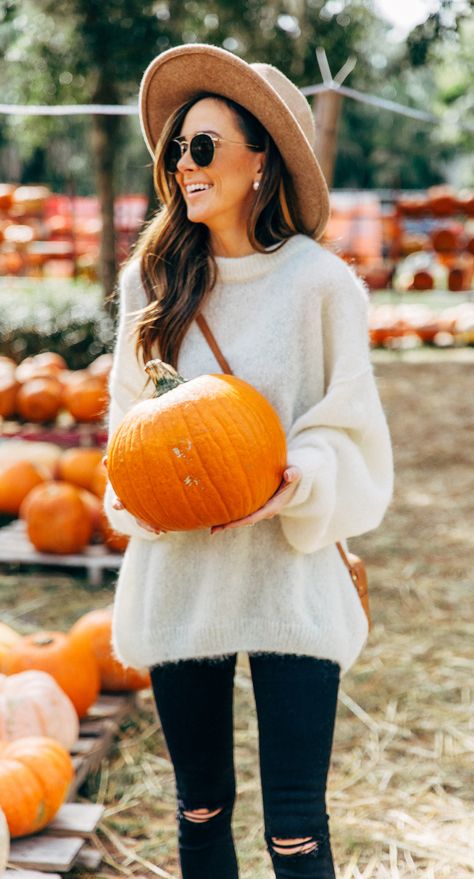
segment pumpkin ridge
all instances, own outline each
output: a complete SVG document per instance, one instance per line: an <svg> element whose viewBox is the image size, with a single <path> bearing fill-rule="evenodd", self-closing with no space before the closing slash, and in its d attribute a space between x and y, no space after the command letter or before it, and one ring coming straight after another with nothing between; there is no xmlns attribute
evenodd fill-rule
<svg viewBox="0 0 474 879"><path fill-rule="evenodd" d="M271 444L269 444L269 438L268 425L269 415L272 419L275 417L276 411L268 400L262 395L264 402L263 406L265 410L265 416L262 418L262 410L260 405L255 412L254 407L249 407L248 401L244 400L244 409L249 416L252 429L256 432L256 423L258 420L260 427L260 438L263 434L266 440L264 457L271 452ZM281 440L283 444L284 460L280 482L283 477L283 469L286 465L286 437L281 427ZM278 488L278 483L267 498L265 504Z"/></svg>
<svg viewBox="0 0 474 879"><path fill-rule="evenodd" d="M142 500L139 487L138 488L133 478L130 483L131 484L134 497L135 510L137 511L137 516L147 522L146 510L144 515L143 510ZM132 442L133 430L132 432L127 433L125 439L128 446L126 449L126 457L133 461L133 456L131 446ZM143 460L143 449L141 429L141 422L138 422L138 432L140 439L140 446ZM134 430L137 430L137 425L135 425ZM146 469L147 475L148 477L148 472Z"/></svg>
<svg viewBox="0 0 474 879"><path fill-rule="evenodd" d="M249 406L246 400L244 400L242 411L248 416L250 425L257 442L257 433L255 422L257 419L260 423L259 438L260 440L262 435L266 435L268 432L267 428L268 424L267 419L262 419L260 409L255 410L255 408ZM252 497L252 504L258 503L256 499ZM264 502L265 503L270 499L271 495L268 496Z"/></svg>
<svg viewBox="0 0 474 879"><path fill-rule="evenodd" d="M248 482L248 477L239 455L236 451L235 447L232 443L228 445L232 450L232 457L234 461L236 461L245 479L245 484L247 488L247 498L250 494L250 501L253 501L253 497ZM213 412L213 416L216 421L223 430L225 430L219 418L217 413ZM223 400L224 405L227 413L232 417L233 413L231 408ZM247 506L247 503L244 504ZM239 414L240 416L240 409Z"/></svg>
<svg viewBox="0 0 474 879"><path fill-rule="evenodd" d="M215 494L221 502L228 517L231 515L223 499L218 490L212 484ZM203 463L203 460L196 445L194 445L193 449L199 461L202 470L206 473L206 469ZM189 496L183 488L183 496L185 497L189 507L194 515L196 515L196 511L192 506ZM193 406L193 410L201 420L201 422L205 425L201 415L199 412L199 408ZM188 431L189 429L185 414L184 406L181 415ZM207 527L209 523L206 521L202 524ZM206 428L206 438L210 433Z"/></svg>
<svg viewBox="0 0 474 879"><path fill-rule="evenodd" d="M163 502L161 498L157 493L157 487L155 481L151 479L150 469L146 465L145 450L146 444L143 440L143 435L144 425L143 421L139 421L139 431L141 454L144 469L147 475L147 481L153 497L155 509L154 514L154 521L156 518L156 511L157 509L160 519L163 513ZM146 522L146 513L144 518Z"/></svg>

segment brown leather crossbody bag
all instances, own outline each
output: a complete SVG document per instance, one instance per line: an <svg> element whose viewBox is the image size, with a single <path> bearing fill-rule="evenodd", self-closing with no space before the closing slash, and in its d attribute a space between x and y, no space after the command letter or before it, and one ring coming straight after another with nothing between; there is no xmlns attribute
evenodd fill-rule
<svg viewBox="0 0 474 879"><path fill-rule="evenodd" d="M337 541L336 546L341 557L352 579L368 621L369 629L371 628L371 620L369 604L368 585L367 572L364 564L358 556L352 553L346 553L341 543ZM228 362L224 356L206 320L202 314L199 314L196 319L198 326L221 368L223 373L234 374Z"/></svg>

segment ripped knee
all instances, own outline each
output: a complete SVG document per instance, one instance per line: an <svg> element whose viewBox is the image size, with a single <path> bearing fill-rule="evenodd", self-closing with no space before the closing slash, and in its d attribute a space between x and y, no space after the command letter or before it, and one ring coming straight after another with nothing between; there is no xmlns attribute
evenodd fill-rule
<svg viewBox="0 0 474 879"><path fill-rule="evenodd" d="M206 822L210 820L221 812L222 812L223 807L219 807L213 810L210 810L206 808L201 808L190 810L182 808L181 813L184 818L189 821L197 824Z"/></svg>
<svg viewBox="0 0 474 879"><path fill-rule="evenodd" d="M285 839L276 837L271 837L271 844L272 850L276 853L284 856L313 853L318 850L318 842L311 836L306 836L308 837Z"/></svg>

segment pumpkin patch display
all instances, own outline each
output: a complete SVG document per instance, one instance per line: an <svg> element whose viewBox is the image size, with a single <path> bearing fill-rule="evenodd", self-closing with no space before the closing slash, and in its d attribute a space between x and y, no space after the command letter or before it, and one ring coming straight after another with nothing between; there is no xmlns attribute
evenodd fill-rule
<svg viewBox="0 0 474 879"><path fill-rule="evenodd" d="M139 670L125 667L113 656L112 643L112 608L105 608L91 611L83 615L71 628L69 634L72 639L86 646L93 651L99 667L102 691L119 691L138 690L150 687L150 677L147 669Z"/></svg>
<svg viewBox="0 0 474 879"><path fill-rule="evenodd" d="M3 811L12 837L17 837L32 834L42 829L51 822L65 800L74 772L71 758L67 751L55 740L42 736L29 736L10 743L0 742L0 807Z"/></svg>
<svg viewBox="0 0 474 879"><path fill-rule="evenodd" d="M93 520L89 509L81 495L82 489L64 482L59 481L46 483L34 489L28 497L23 511L29 539L38 551L60 554L81 552L90 541L93 531Z"/></svg>
<svg viewBox="0 0 474 879"><path fill-rule="evenodd" d="M171 366L154 359L145 366L156 387L156 396L133 406L112 436L108 448L107 470L113 489L129 512L159 530L177 531L190 530L226 523L250 514L263 505L278 490L286 463L286 444L284 431L276 412L266 398L251 385L236 376L220 374L203 375L186 382Z"/></svg>
<svg viewBox="0 0 474 879"><path fill-rule="evenodd" d="M85 644L71 639L67 634L55 631L41 631L34 634L21 637L4 657L3 670L5 674L10 675L33 669L47 672L53 677L72 702L79 717L83 717L97 698L100 687L100 677L97 662L90 648Z"/></svg>
<svg viewBox="0 0 474 879"><path fill-rule="evenodd" d="M78 738L79 730L78 715L70 699L52 676L44 671L30 670L7 676L0 673L0 740L11 741L30 735L42 735L53 738L69 751Z"/></svg>

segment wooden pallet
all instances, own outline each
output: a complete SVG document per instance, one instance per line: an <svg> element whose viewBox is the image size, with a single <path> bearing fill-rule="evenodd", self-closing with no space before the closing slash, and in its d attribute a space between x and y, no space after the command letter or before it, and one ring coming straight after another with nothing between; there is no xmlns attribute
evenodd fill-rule
<svg viewBox="0 0 474 879"><path fill-rule="evenodd" d="M90 582L94 585L101 585L104 569L119 569L122 559L121 554L111 552L103 545L91 545L86 547L82 553L62 555L38 552L28 539L24 522L20 520L16 520L0 529L0 563L53 566L62 566L74 568L83 568L87 570Z"/></svg>
<svg viewBox="0 0 474 879"><path fill-rule="evenodd" d="M102 694L80 724L79 736L71 751L75 772L74 778L68 793L68 800L59 811L54 820L41 832L30 836L12 840L9 858L9 868L4 875L10 879L61 879L60 874L66 873L75 866L94 872L100 864L101 854L93 847L92 836L106 808L99 804L72 802L88 774L96 770L111 746L114 736L118 733L121 720L135 707L135 693L121 694Z"/></svg>
<svg viewBox="0 0 474 879"><path fill-rule="evenodd" d="M76 447L105 447L107 440L107 429L103 423L78 423L66 413L61 413L56 422L49 424L28 423L5 420L0 417L0 439L7 439L12 438L39 441L47 441L65 448Z"/></svg>

